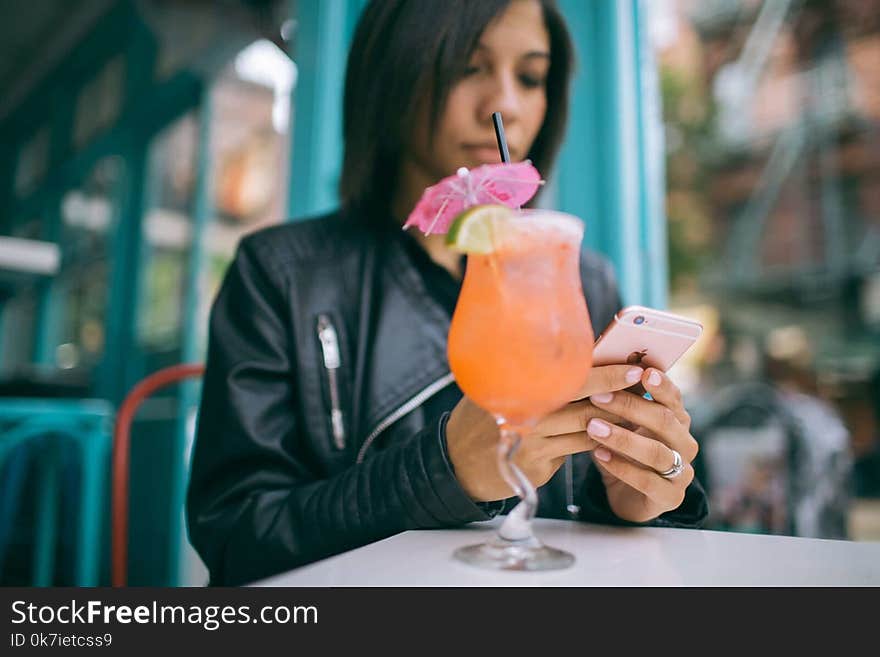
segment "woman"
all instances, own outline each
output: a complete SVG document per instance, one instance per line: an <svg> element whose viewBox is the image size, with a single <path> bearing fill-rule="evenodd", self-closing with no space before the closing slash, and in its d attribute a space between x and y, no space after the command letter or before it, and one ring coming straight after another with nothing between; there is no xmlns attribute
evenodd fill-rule
<svg viewBox="0 0 880 657"><path fill-rule="evenodd" d="M459 168L498 160L490 114L502 112L513 161L530 158L546 177L564 131L572 54L565 25L551 0L434 1L373 0L360 18L349 56L344 103L345 152L341 186L342 209L324 218L270 228L244 238L212 310L209 349L187 507L191 540L210 569L212 584L234 584L256 580L408 529L453 526L489 518L503 510L511 491L498 474L494 455L498 437L493 418L462 396L449 374L445 339L464 267L461 256L445 248L442 238L407 234L399 228L425 188ZM623 365L595 368L579 400L545 418L518 451L516 463L540 489L539 515L603 522L695 526L706 514L705 498L689 466L697 451L677 387L661 373ZM581 276L597 335L621 306L610 269L597 255L584 253ZM657 474L671 467L674 448L689 465L672 480ZM641 381L652 394L654 403L623 390Z"/></svg>

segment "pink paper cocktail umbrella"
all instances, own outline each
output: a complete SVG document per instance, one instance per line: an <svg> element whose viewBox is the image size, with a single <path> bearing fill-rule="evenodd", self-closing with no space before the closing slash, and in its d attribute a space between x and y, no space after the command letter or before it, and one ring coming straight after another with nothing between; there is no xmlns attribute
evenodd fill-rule
<svg viewBox="0 0 880 657"><path fill-rule="evenodd" d="M454 218L465 209L480 204L501 204L514 208L519 208L535 195L539 186L543 183L538 172L529 160L516 163L502 163L482 165L473 169L460 168L456 174L445 178L426 189L404 225L404 229L415 226L425 234L445 234Z"/></svg>

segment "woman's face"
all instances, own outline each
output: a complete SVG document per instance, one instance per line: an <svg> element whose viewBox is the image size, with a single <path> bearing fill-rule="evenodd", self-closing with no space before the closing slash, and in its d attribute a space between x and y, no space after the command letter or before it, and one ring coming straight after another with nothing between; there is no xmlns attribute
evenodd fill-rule
<svg viewBox="0 0 880 657"><path fill-rule="evenodd" d="M418 126L406 158L407 164L421 168L423 176L433 181L453 173L461 166L472 167L501 160L494 131L492 112L501 111L512 162L525 159L543 123L546 112L546 80L550 63L550 38L544 22L541 6L537 0L514 0L483 32L471 57L464 75L452 88L430 144L423 124Z"/></svg>

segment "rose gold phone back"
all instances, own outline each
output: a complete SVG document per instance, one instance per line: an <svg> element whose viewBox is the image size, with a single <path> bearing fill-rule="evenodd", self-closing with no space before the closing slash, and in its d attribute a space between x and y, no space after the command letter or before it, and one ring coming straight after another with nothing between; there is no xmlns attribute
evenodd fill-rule
<svg viewBox="0 0 880 657"><path fill-rule="evenodd" d="M594 366L617 364L634 364L651 367L666 371L695 343L702 331L702 326L697 322L673 314L638 306L632 306L620 311L612 323L598 339L594 348L593 359ZM642 318L640 324L636 324L636 318Z"/></svg>

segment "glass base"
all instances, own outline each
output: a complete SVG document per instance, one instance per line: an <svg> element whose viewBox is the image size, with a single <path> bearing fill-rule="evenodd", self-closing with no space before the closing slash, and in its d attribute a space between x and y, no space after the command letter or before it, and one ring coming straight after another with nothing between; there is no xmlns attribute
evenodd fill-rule
<svg viewBox="0 0 880 657"><path fill-rule="evenodd" d="M520 541L507 541L497 538L486 543L461 547L454 552L454 558L470 565L487 569L522 571L540 571L565 569L573 565L575 559L573 555L567 552L541 544L537 539L533 538Z"/></svg>

